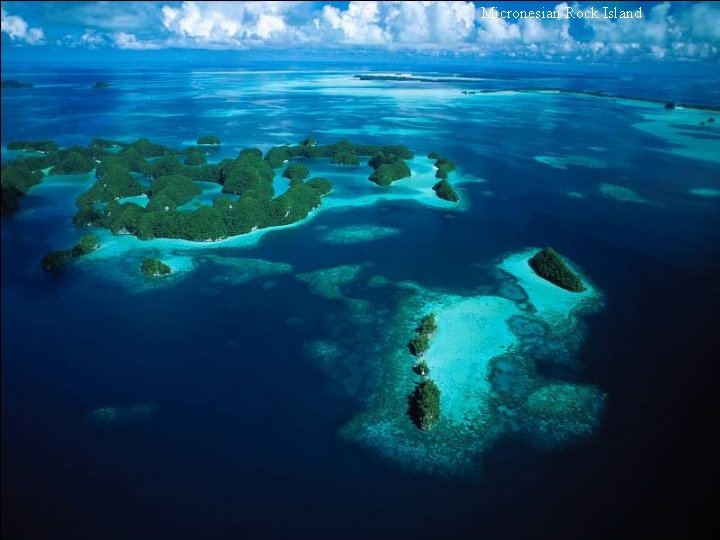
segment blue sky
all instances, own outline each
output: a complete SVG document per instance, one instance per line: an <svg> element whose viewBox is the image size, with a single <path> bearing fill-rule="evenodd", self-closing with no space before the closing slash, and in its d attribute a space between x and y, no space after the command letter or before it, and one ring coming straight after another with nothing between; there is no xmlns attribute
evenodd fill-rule
<svg viewBox="0 0 720 540"><path fill-rule="evenodd" d="M89 58L124 51L155 51L184 49L253 51L277 54L285 50L314 52L320 57L343 56L359 49L391 57L409 55L496 57L549 61L694 61L717 62L720 58L720 5L710 2L493 2L436 1L390 2L357 1L345 2L20 2L2 2L2 56L43 56L59 54ZM605 18L605 7L639 14L642 9L642 18ZM489 16L494 5L498 16Z"/></svg>

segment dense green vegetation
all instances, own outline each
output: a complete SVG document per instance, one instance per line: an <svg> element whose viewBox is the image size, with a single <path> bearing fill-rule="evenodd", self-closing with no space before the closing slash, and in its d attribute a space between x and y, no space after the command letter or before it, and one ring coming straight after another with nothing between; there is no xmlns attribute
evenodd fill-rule
<svg viewBox="0 0 720 540"><path fill-rule="evenodd" d="M144 193L145 189L127 170L121 167L113 167L105 172L93 185L89 190L80 195L77 199L77 203L81 208L96 203L108 202L119 198L139 195Z"/></svg>
<svg viewBox="0 0 720 540"><path fill-rule="evenodd" d="M76 146L60 150L52 141L18 141L8 146L18 149L44 151L43 156L28 156L4 165L2 193L3 212L13 211L24 191L42 179L44 169L50 169L52 174L74 174L95 171L96 182L76 199L78 210L72 221L79 227L105 227L117 234L133 234L142 239L161 238L180 238L198 241L216 240L264 228L290 224L306 217L332 189L331 183L324 178L311 178L306 164L296 162L288 165L282 173L289 181L287 192L275 197L273 185L276 169L296 158L328 158L335 163L358 164L361 156L367 157L374 172L370 178L383 186L411 174L405 161L414 155L404 146L355 145L344 139L332 145L320 145L310 136L297 145L271 148L265 155L258 148L246 148L234 159L207 164L205 150L195 146L179 151L142 138L130 143L96 138L86 147ZM200 205L194 211L182 208L201 192L197 180L219 183L225 196L216 198L212 206ZM149 198L146 207L120 199L144 194ZM221 142L213 135L198 138L198 144L216 145Z"/></svg>
<svg viewBox="0 0 720 540"><path fill-rule="evenodd" d="M148 138L141 138L126 146L126 150L134 150L141 156L145 158L159 157L176 154L177 152L171 148L151 142Z"/></svg>
<svg viewBox="0 0 720 540"><path fill-rule="evenodd" d="M57 151L59 149L56 143L52 141L42 140L44 141L11 141L7 143L6 148L10 150L34 151L45 152Z"/></svg>
<svg viewBox="0 0 720 540"><path fill-rule="evenodd" d="M426 352L430 344L430 340L438 328L435 316L431 313L424 316L416 329L415 334L412 339L408 342L408 348L413 355L419 358Z"/></svg>
<svg viewBox="0 0 720 540"><path fill-rule="evenodd" d="M424 431L431 429L436 424L440 417L440 390L432 380L426 378L417 384L415 389L409 399L409 408L408 413L417 427Z"/></svg>
<svg viewBox="0 0 720 540"><path fill-rule="evenodd" d="M187 203L202 192L201 188L188 177L181 175L173 174L158 177L154 180L147 193L152 202L159 198L168 199L174 203L174 206L180 206Z"/></svg>
<svg viewBox="0 0 720 540"><path fill-rule="evenodd" d="M262 159L262 153L255 149L244 149L235 160L221 163L220 180L223 185L223 192L241 195L250 195L262 199L271 199L274 193L273 184L274 171L268 162Z"/></svg>
<svg viewBox="0 0 720 540"><path fill-rule="evenodd" d="M1 199L1 204L2 214L9 214L14 212L19 206L21 197L26 193L29 188L37 184L42 180L43 176L42 172L38 170L33 171L21 162L12 162L7 164L3 164L0 170Z"/></svg>
<svg viewBox="0 0 720 540"><path fill-rule="evenodd" d="M429 374L429 367L424 360L420 360L413 365L413 371L420 376L425 377Z"/></svg>
<svg viewBox="0 0 720 540"><path fill-rule="evenodd" d="M144 157L139 154L137 150L133 148L126 147L116 154L110 154L103 156L101 162L96 169L96 178L102 178L110 169L119 169L139 173L145 175L150 173L151 165L147 163Z"/></svg>
<svg viewBox="0 0 720 540"><path fill-rule="evenodd" d="M167 275L171 273L171 268L169 266L158 259L152 258L145 258L142 262L141 266L141 270L145 275L154 277L155 276L162 276Z"/></svg>
<svg viewBox="0 0 720 540"><path fill-rule="evenodd" d="M188 147L184 152L184 164L190 166L194 166L203 165L207 163L206 157L204 152L200 148L196 147Z"/></svg>
<svg viewBox="0 0 720 540"><path fill-rule="evenodd" d="M450 172L456 169L456 164L448 158L436 152L430 152L428 155L429 158L435 160L434 164L437 169L435 176L441 180L432 187L439 198L453 202L458 202L460 199L457 193L447 179Z"/></svg>
<svg viewBox="0 0 720 540"><path fill-rule="evenodd" d="M202 145L220 145L221 143L220 139L217 136L213 135L209 135L205 136L202 136L197 139L197 144Z"/></svg>
<svg viewBox="0 0 720 540"><path fill-rule="evenodd" d="M13 188L20 192L24 193L31 187L39 183L43 177L42 172L37 170L33 171L21 161L3 164L1 169L2 177L1 175L2 186L6 188Z"/></svg>
<svg viewBox="0 0 720 540"><path fill-rule="evenodd" d="M309 176L310 172L306 166L300 163L295 163L287 167L282 174L283 177L291 180L303 180Z"/></svg>
<svg viewBox="0 0 720 540"><path fill-rule="evenodd" d="M431 336L436 332L437 328L437 323L436 318L434 314L431 313L426 315L422 318L420 323L417 329L417 332L426 334Z"/></svg>
<svg viewBox="0 0 720 540"><path fill-rule="evenodd" d="M379 185L384 186L388 186L397 180L411 176L411 172L404 160L403 154L396 152L389 148L386 148L374 153L368 163L374 170L369 179Z"/></svg>
<svg viewBox="0 0 720 540"><path fill-rule="evenodd" d="M312 188L321 196L328 194L332 188L332 184L328 180L321 178L314 178L306 182L307 185Z"/></svg>
<svg viewBox="0 0 720 540"><path fill-rule="evenodd" d="M298 145L274 147L267 152L265 159L273 168L277 168L285 162L295 157L316 158L329 158L333 164L359 165L361 156L371 157L368 163L374 170L369 179L377 184L385 186L390 185L393 181L412 176L411 172L404 160L413 159L413 153L404 146L395 145L391 146L356 145L344 139L330 145L319 145L313 136L309 136Z"/></svg>
<svg viewBox="0 0 720 540"><path fill-rule="evenodd" d="M408 347L411 353L415 356L420 357L426 352L429 347L430 341L429 336L425 335L427 334L416 333L413 337L408 343Z"/></svg>
<svg viewBox="0 0 720 540"><path fill-rule="evenodd" d="M84 235L72 249L74 256L80 256L85 255L99 248L100 244L99 240L96 236L92 235Z"/></svg>
<svg viewBox="0 0 720 540"><path fill-rule="evenodd" d="M71 248L67 250L55 250L48 253L42 258L41 263L42 268L46 271L54 271L58 270L73 259L73 253Z"/></svg>
<svg viewBox="0 0 720 540"><path fill-rule="evenodd" d="M375 183L382 186L389 186L394 181L409 177L411 176L411 172L405 161L400 158L396 158L393 162L380 164L376 170L370 175L369 179Z"/></svg>
<svg viewBox="0 0 720 540"><path fill-rule="evenodd" d="M70 151L69 153L65 154L58 164L50 170L50 175L67 174L83 174L92 171L96 165L93 159L85 156L81 153L76 151Z"/></svg>
<svg viewBox="0 0 720 540"><path fill-rule="evenodd" d="M585 288L580 278L568 267L557 253L551 247L545 247L528 260L529 264L534 271L541 277L562 288L572 292L583 292Z"/></svg>
<svg viewBox="0 0 720 540"><path fill-rule="evenodd" d="M451 185L446 179L442 179L433 186L433 190L434 190L438 198L449 201L454 202L458 202L460 199L458 195L454 189Z"/></svg>
<svg viewBox="0 0 720 540"><path fill-rule="evenodd" d="M264 159L268 162L273 169L277 168L292 158L291 151L291 147L286 146L272 147L266 154Z"/></svg>
<svg viewBox="0 0 720 540"><path fill-rule="evenodd" d="M45 255L41 261L42 268L47 271L55 271L75 258L83 256L99 248L100 244L98 239L93 235L85 235L80 239L76 245L69 249L65 250L58 250L52 251Z"/></svg>
<svg viewBox="0 0 720 540"><path fill-rule="evenodd" d="M93 89L105 89L111 87L110 83L106 81L96 81L92 86Z"/></svg>
<svg viewBox="0 0 720 540"><path fill-rule="evenodd" d="M448 173L456 169L456 165L453 161L448 158L442 156L435 160L435 165L437 169L435 176L441 179L447 179Z"/></svg>
<svg viewBox="0 0 720 540"><path fill-rule="evenodd" d="M360 165L360 160L359 156L355 153L349 152L344 153L335 153L331 159L331 163L335 164L350 165Z"/></svg>

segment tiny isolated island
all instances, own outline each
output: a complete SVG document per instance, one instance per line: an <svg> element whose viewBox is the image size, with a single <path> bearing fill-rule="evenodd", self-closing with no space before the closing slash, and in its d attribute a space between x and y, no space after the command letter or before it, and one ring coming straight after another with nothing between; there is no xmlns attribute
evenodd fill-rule
<svg viewBox="0 0 720 540"><path fill-rule="evenodd" d="M537 275L561 288L573 292L582 292L586 290L579 276L569 268L556 251L550 247L545 247L529 259L528 263Z"/></svg>
<svg viewBox="0 0 720 540"><path fill-rule="evenodd" d="M165 276L171 274L171 267L160 260L155 258L146 258L142 261L141 268L141 272L147 276L154 277L160 277Z"/></svg>
<svg viewBox="0 0 720 540"><path fill-rule="evenodd" d="M78 208L73 220L75 226L105 228L116 234L130 234L142 240L157 238L174 238L195 241L215 241L265 228L288 225L306 218L333 188L329 180L312 176L306 164L295 159L324 158L337 166L357 166L364 157L372 171L367 180L387 189L395 182L413 176L406 161L415 155L403 145L360 145L344 140L328 145L321 145L311 136L292 146L276 146L264 153L256 148L244 148L236 158L209 164L206 156L222 143L216 135L206 135L197 138L197 145L178 150L142 138L130 143L96 138L87 146L60 147L52 141L16 141L8 143L7 148L21 153L19 158L2 165L2 213L8 214L17 210L25 193L47 176L95 173L95 182L75 200ZM455 202L460 198L446 179L456 164L439 154L431 153L430 157L435 160L437 183L433 188L438 198ZM220 184L220 193L211 202L191 202L203 192L198 182ZM277 169L288 182L288 188L280 195L275 195L274 182Z"/></svg>

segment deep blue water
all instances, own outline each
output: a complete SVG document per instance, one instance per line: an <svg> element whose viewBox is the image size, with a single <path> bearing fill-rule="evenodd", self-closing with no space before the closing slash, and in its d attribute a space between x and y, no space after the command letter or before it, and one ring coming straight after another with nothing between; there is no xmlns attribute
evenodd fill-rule
<svg viewBox="0 0 720 540"><path fill-rule="evenodd" d="M290 274L237 284L212 281L229 271L206 259L173 286L138 292L108 276L99 263L74 265L60 276L44 276L37 263L42 254L80 236L70 223L74 187L29 194L19 214L2 222L2 538L442 538L607 538L657 530L690 538L717 490L717 446L712 437L715 398L720 257L720 200L687 193L697 187L720 189L718 163L662 152L669 143L630 126L641 120L637 111L582 96L512 95L472 107L445 97L446 85L411 83L416 93L406 96L404 83L384 83L380 91L362 94L362 83L325 84L326 72L268 72L249 74L168 71L149 78L146 73L66 70L10 73L38 85L35 89L2 93L2 141L49 137L64 145L87 142L95 136L130 140L141 135L177 147L204 133L218 133L229 156L244 146L270 147L315 133L325 142L344 136L356 141L404 143L418 152L438 150L454 158L465 173L488 180L461 187L470 209L452 214L401 200L347 211L326 211L300 227L267 234L256 248L208 250L212 255L250 257L292 264L296 273L370 261L374 275L462 293L492 281L477 265L512 251L550 243L585 271L606 296L606 307L584 320L585 336L572 378L599 386L609 397L600 432L590 441L548 453L516 440L504 440L482 458L482 477L461 479L413 473L337 436L337 430L362 409L361 390L371 384L375 359L359 350L360 391L338 391L341 375L327 373L305 353L307 341L327 336L326 314L343 313L342 301L319 297ZM328 246L317 239L324 230L357 223L399 227L400 236L354 245ZM139 421L101 425L88 421L88 411L101 406L154 404L156 413ZM532 159L534 155L596 155L607 161L607 168L551 168ZM718 105L715 86L666 79L663 87L690 101ZM633 93L632 81L572 77L551 86ZM595 187L604 181L633 189L649 203L630 203L602 197ZM99 96L88 85L103 78L118 84ZM393 310L398 298L390 294L373 305ZM382 337L384 328L374 328L369 343ZM605 153L591 154L587 146L608 147ZM567 198L564 191L579 191L585 199ZM637 95L647 98L648 87L638 84Z"/></svg>

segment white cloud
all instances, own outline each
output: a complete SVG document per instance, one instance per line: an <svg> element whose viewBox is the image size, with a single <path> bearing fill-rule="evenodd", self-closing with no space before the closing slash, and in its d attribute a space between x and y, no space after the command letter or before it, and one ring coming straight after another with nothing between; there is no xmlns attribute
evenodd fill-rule
<svg viewBox="0 0 720 540"><path fill-rule="evenodd" d="M136 36L132 34L123 32L119 32L112 35L113 43L117 48L132 50L144 50L159 49L163 47L159 44L147 41L138 40Z"/></svg>
<svg viewBox="0 0 720 540"><path fill-rule="evenodd" d="M165 29L169 31L176 37L187 40L192 44L217 44L240 45L246 42L276 41L287 34L290 29L285 20L286 14L298 7L298 2L203 2L185 1L178 8L166 5L162 7L162 23Z"/></svg>
<svg viewBox="0 0 720 540"><path fill-rule="evenodd" d="M0 31L7 34L13 41L17 40L30 45L39 45L45 42L44 32L41 28L29 27L25 20L18 16L10 15L4 8L0 8Z"/></svg>
<svg viewBox="0 0 720 540"><path fill-rule="evenodd" d="M315 27L325 32L340 43L360 45L370 45L387 44L403 46L408 45L428 45L451 44L466 41L474 32L475 7L472 2L456 1L416 1L410 2L394 1L386 2L364 1L351 1L345 10L329 5L324 6L320 15L315 21Z"/></svg>
<svg viewBox="0 0 720 540"><path fill-rule="evenodd" d="M663 43L669 37L669 28L672 20L669 16L670 2L665 2L652 8L643 20L633 19L608 19L600 18L587 20L586 25L593 30L595 40L614 44L645 43L651 46Z"/></svg>
<svg viewBox="0 0 720 540"><path fill-rule="evenodd" d="M474 33L475 6L472 2L450 1L443 1L441 2L427 2L425 3L431 30L430 37L430 41L440 43L450 43L464 41Z"/></svg>
<svg viewBox="0 0 720 540"><path fill-rule="evenodd" d="M80 43L90 48L96 48L103 45L107 44L107 40L104 36L93 30L87 29L80 37Z"/></svg>
<svg viewBox="0 0 720 540"><path fill-rule="evenodd" d="M508 22L507 19L487 17L485 18L478 18L478 41L483 43L494 44L508 42L513 42L519 40L521 36L519 25Z"/></svg>
<svg viewBox="0 0 720 540"><path fill-rule="evenodd" d="M698 3L691 6L683 18L682 23L690 34L695 38L703 40L720 41L720 5L713 3Z"/></svg>
<svg viewBox="0 0 720 540"><path fill-rule="evenodd" d="M269 45L291 46L314 45L325 47L359 46L446 51L450 52L467 51L477 54L512 54L518 56L596 57L608 54L623 55L630 53L644 54L656 58L684 55L710 57L715 53L720 36L720 8L702 3L673 6L667 1L646 10L644 19L569 19L567 2L556 4L554 18L502 19L482 16L483 11L471 1L353 1L343 7L315 2L184 2L180 5L162 6L162 26L169 34L167 46L210 47L226 48ZM576 40L570 26L584 30L585 39ZM574 12L588 8L590 4L574 2L572 6Z"/></svg>
<svg viewBox="0 0 720 540"><path fill-rule="evenodd" d="M380 15L379 2L371 1L351 1L345 11L333 6L325 5L320 18L316 20L317 28L326 31L330 37L336 39L339 43L368 45L390 43L390 34L384 31L380 24Z"/></svg>
<svg viewBox="0 0 720 540"><path fill-rule="evenodd" d="M511 19L485 16L492 3L436 0L410 1L351 1L347 3L267 1L187 1L182 2L54 2L42 3L44 25L50 30L47 21L75 27L74 32L60 40L67 45L93 48L108 46L130 49L166 48L171 47L226 49L275 46L284 48L306 46L322 48L364 47L382 49L414 51L440 55L470 53L483 56L498 55L535 58L600 58L606 55L671 59L680 57L720 59L720 3L696 2L642 4L644 17L640 19L568 19L568 3L577 12L600 4L567 0L554 6L512 4L512 9L554 11L557 17ZM23 18L10 15L2 8L2 32L15 42L38 44L46 41L42 28L31 28ZM503 10L509 5L493 3Z"/></svg>

